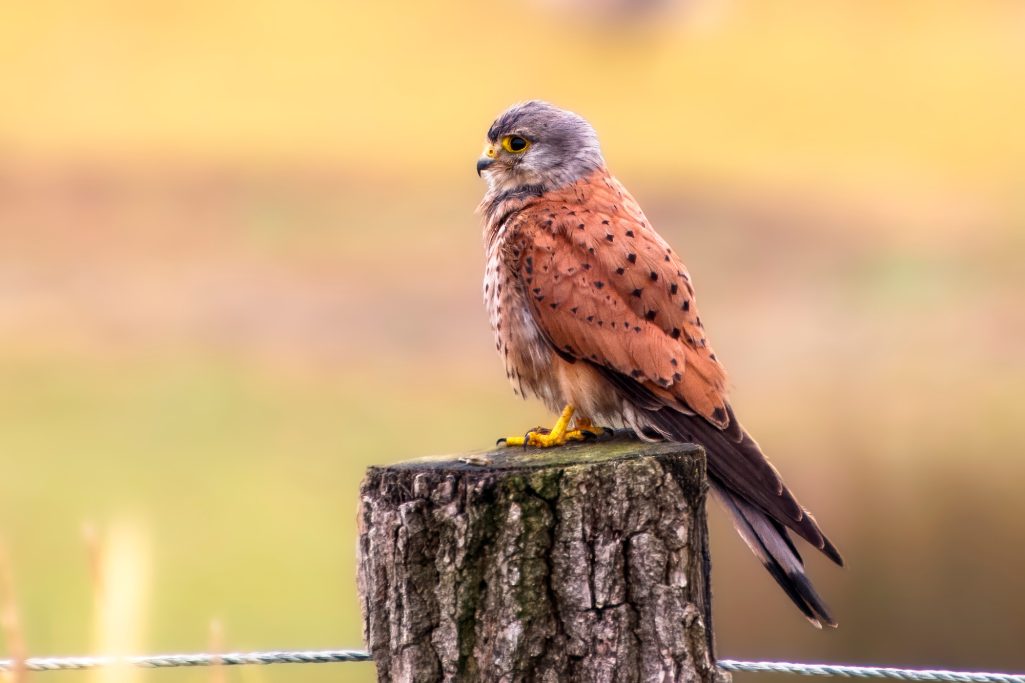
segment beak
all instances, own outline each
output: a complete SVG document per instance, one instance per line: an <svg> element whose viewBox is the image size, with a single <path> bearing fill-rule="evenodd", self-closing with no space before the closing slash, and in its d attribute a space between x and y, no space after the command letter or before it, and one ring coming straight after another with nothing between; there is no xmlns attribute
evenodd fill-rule
<svg viewBox="0 0 1025 683"><path fill-rule="evenodd" d="M481 176L482 172L490 166L494 162L497 155L497 151L495 145L489 143L485 145L482 157L477 161L476 168L478 176Z"/></svg>

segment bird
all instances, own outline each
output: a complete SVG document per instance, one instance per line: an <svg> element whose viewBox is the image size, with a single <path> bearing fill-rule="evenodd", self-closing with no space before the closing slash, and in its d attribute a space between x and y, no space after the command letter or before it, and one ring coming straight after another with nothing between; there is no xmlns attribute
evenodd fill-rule
<svg viewBox="0 0 1025 683"><path fill-rule="evenodd" d="M710 345L697 307L693 281L676 251L655 231L636 200L608 170L594 129L582 116L537 99L509 106L490 126L476 171L488 184L480 205L486 261L483 294L498 351L516 395L540 399L559 418L552 429L535 428L523 436L498 440L508 446L555 447L604 435L616 427L632 430L640 439L698 443L705 450L710 488L730 514L737 532L813 627L838 625L809 579L791 531L841 567L845 561L813 517L795 498L757 443L741 425L728 399L726 371Z"/></svg>

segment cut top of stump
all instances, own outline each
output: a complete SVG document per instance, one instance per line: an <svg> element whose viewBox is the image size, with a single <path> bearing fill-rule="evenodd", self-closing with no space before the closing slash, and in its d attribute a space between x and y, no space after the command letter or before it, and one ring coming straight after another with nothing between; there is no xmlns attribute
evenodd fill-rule
<svg viewBox="0 0 1025 683"><path fill-rule="evenodd" d="M549 448L499 446L489 450L475 451L457 455L443 455L429 456L400 462L389 466L368 468L370 472L383 469L396 470L437 471L442 469L447 471L480 473L490 470L518 470L544 468L563 468L576 465L591 465L609 462L663 456L690 456L685 458L702 471L695 472L700 480L704 480L704 451L700 446L690 443L644 442L632 436L625 435L602 441L575 443ZM691 476L680 481L691 481Z"/></svg>

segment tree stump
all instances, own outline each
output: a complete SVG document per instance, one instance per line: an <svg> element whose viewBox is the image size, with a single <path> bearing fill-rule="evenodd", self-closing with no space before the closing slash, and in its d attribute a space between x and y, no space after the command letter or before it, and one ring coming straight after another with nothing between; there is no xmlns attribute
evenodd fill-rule
<svg viewBox="0 0 1025 683"><path fill-rule="evenodd" d="M421 682L450 681L590 681L727 682L730 677L714 665L711 625L704 452L691 444L648 444L622 437L607 441L546 450L507 448L462 458L429 458L369 469L361 487L358 578L366 643L376 663L379 681Z"/></svg>

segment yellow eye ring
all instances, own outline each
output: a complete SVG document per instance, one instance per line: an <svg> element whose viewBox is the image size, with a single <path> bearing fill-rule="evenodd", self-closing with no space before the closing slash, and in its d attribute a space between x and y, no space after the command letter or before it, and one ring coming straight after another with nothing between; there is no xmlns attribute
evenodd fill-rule
<svg viewBox="0 0 1025 683"><path fill-rule="evenodd" d="M509 153L518 154L522 154L530 147L531 142L521 136L515 135L510 135L502 138L501 144L503 149Z"/></svg>

